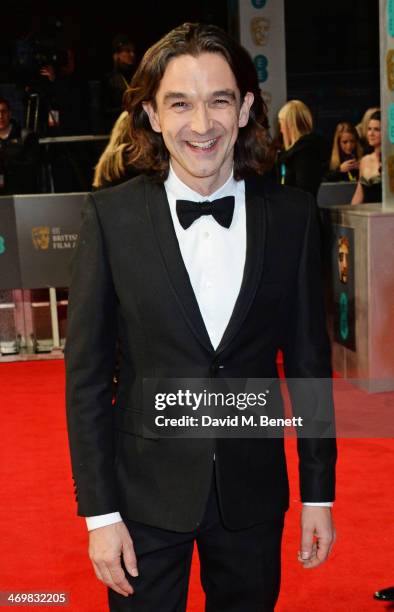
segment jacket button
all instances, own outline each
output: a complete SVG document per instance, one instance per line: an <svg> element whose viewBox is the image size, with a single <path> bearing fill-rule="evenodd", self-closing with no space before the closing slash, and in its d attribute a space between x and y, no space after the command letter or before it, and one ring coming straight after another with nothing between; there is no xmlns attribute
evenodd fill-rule
<svg viewBox="0 0 394 612"><path fill-rule="evenodd" d="M217 375L218 371L224 369L224 365L220 364L218 364L215 362L211 364L210 369L210 374L214 376Z"/></svg>

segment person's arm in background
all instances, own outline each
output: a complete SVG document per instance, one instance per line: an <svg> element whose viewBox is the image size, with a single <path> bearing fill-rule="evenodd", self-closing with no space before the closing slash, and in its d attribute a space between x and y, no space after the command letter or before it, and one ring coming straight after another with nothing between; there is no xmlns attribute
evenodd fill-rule
<svg viewBox="0 0 394 612"><path fill-rule="evenodd" d="M358 176L359 162L355 159L349 159L341 163L342 164L336 169L331 169L327 171L323 178L323 181L330 182L346 182L350 181L355 182Z"/></svg>

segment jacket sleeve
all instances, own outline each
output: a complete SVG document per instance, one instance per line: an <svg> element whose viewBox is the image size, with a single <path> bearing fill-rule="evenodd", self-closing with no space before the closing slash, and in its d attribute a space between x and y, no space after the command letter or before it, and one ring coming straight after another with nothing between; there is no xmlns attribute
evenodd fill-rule
<svg viewBox="0 0 394 612"><path fill-rule="evenodd" d="M73 260L69 298L67 340L65 352L66 364L66 390L67 418L73 475L76 485L78 505L78 514L85 516L104 514L118 510L114 478L114 447L112 395L112 382L115 364L117 331L117 299L113 284L105 245L93 196L88 196L83 212L83 220L76 251Z"/></svg>
<svg viewBox="0 0 394 612"><path fill-rule="evenodd" d="M331 352L326 327L321 259L320 235L315 204L313 199L308 193L308 212L297 280L293 293L291 314L285 334L286 339L283 345L284 367L294 415L303 417L303 426L298 429L298 449L301 498L303 502L320 502L333 501L335 497L335 474L336 452L335 427L331 377Z"/></svg>

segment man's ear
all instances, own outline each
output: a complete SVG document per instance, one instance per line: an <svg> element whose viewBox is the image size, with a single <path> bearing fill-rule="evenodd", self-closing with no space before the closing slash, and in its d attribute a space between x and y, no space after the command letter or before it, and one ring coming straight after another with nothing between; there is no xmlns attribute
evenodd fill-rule
<svg viewBox="0 0 394 612"><path fill-rule="evenodd" d="M152 103L150 102L143 102L142 104L143 108L147 114L152 128L155 132L161 133L161 128L159 118L157 112L154 108Z"/></svg>
<svg viewBox="0 0 394 612"><path fill-rule="evenodd" d="M239 127L244 127L247 125L249 118L249 112L254 100L254 96L252 92L247 92L244 97L244 99L240 109L239 117L239 121L238 123Z"/></svg>

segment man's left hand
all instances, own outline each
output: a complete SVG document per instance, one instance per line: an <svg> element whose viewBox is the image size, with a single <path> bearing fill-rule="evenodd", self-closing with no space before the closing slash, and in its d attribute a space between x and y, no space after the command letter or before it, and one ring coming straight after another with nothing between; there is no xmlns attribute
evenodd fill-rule
<svg viewBox="0 0 394 612"><path fill-rule="evenodd" d="M298 555L298 559L304 568L308 569L316 567L322 563L327 559L333 545L336 537L334 524L332 518L332 512L330 507L321 507L304 505L302 510L301 519L301 547Z"/></svg>

